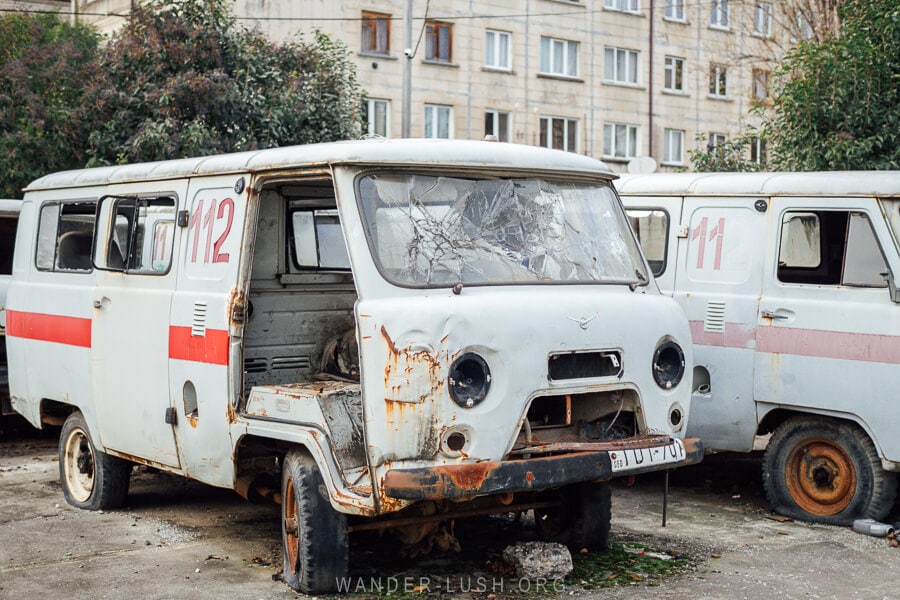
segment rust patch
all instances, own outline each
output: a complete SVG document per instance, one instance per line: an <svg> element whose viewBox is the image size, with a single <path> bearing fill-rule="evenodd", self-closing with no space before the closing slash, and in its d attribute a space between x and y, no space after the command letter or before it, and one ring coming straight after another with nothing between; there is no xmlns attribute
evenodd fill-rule
<svg viewBox="0 0 900 600"><path fill-rule="evenodd" d="M476 463L470 464L460 465L453 469L444 470L444 474L455 483L458 488L469 491L478 491L482 486L485 480L492 470L496 467L496 463Z"/></svg>
<svg viewBox="0 0 900 600"><path fill-rule="evenodd" d="M234 405L230 402L226 402L226 421L230 424L234 424L237 422L238 418Z"/></svg>
<svg viewBox="0 0 900 600"><path fill-rule="evenodd" d="M399 351L393 340L391 338L383 325L381 327L381 334L388 346L390 353L395 356L399 355Z"/></svg>
<svg viewBox="0 0 900 600"><path fill-rule="evenodd" d="M246 310L245 295L243 291L233 288L229 294L226 305L227 315L229 322L232 326L242 326L246 321Z"/></svg>
<svg viewBox="0 0 900 600"><path fill-rule="evenodd" d="M199 421L198 417L188 415L186 418L191 428L195 429L198 427Z"/></svg>

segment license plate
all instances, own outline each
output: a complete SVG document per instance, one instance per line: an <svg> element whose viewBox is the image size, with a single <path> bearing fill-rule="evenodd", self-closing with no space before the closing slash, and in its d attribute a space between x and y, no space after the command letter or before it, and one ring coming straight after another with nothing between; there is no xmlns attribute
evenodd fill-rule
<svg viewBox="0 0 900 600"><path fill-rule="evenodd" d="M650 466L662 465L679 462L685 459L685 451L683 442L678 439L673 439L672 443L667 445L649 448L624 449L609 451L613 473L617 472L640 469Z"/></svg>

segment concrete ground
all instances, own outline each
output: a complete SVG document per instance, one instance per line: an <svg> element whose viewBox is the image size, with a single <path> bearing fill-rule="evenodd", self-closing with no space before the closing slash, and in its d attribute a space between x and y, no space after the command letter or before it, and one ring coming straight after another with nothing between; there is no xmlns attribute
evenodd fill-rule
<svg viewBox="0 0 900 600"><path fill-rule="evenodd" d="M92 513L67 506L59 486L55 436L22 429L0 435L0 598L22 600L54 598L133 598L250 599L298 597L279 580L281 556L278 506L250 504L231 492L168 475L135 470L128 506L124 510ZM642 581L629 586L590 591L570 586L555 597L603 598L718 599L818 598L869 599L900 598L900 548L891 548L886 540L867 537L843 528L775 521L764 507L756 461L747 456L714 457L697 467L671 474L667 527L661 527L663 476L644 476L632 487L613 487L613 538L617 541L638 541L659 550L689 555L696 566L687 573L667 578L652 588ZM371 534L351 537L351 575L358 580L403 583L403 577L438 572L463 574L500 554L507 542L530 538L529 528L495 518L457 524L456 532L463 548L461 554L402 559L390 538ZM502 598L504 593L472 593L435 587L431 593L446 598ZM422 590L401 597L427 596ZM532 597L554 596L533 590Z"/></svg>

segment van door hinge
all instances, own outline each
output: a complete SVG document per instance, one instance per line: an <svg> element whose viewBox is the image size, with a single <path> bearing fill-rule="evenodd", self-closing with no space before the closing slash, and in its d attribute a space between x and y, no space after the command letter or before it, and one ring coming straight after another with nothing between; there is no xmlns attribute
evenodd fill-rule
<svg viewBox="0 0 900 600"><path fill-rule="evenodd" d="M687 238L689 233L689 227L685 225L679 225L676 230L676 238Z"/></svg>
<svg viewBox="0 0 900 600"><path fill-rule="evenodd" d="M177 413L175 407L167 407L165 411L165 423L170 425L175 426L177 422Z"/></svg>

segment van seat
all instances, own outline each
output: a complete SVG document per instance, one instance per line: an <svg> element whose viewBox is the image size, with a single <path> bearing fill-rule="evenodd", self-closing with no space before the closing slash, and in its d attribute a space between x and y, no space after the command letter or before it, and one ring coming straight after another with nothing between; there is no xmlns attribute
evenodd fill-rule
<svg viewBox="0 0 900 600"><path fill-rule="evenodd" d="M90 270L92 267L91 254L93 234L89 231L71 231L62 235L59 239L57 251L57 266L60 269L71 270Z"/></svg>

